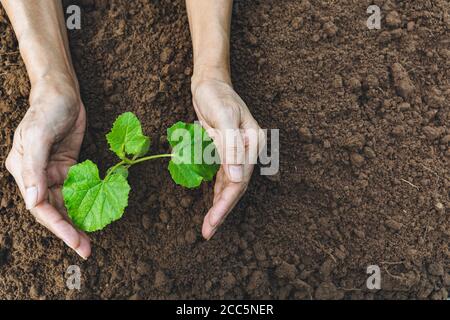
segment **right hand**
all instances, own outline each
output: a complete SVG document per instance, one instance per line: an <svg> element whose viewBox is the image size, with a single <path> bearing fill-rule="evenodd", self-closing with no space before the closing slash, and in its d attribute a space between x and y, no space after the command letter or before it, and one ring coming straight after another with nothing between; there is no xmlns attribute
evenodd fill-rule
<svg viewBox="0 0 450 320"><path fill-rule="evenodd" d="M62 186L70 166L76 164L85 130L86 120L85 110L80 98L77 84L69 78L61 77L37 81L32 87L30 94L30 107L15 132L13 145L5 164L7 169L13 176L25 200L26 206L38 221L79 254L82 258L87 259L91 252L90 240L86 234L76 229L71 223L65 210L62 194Z"/></svg>

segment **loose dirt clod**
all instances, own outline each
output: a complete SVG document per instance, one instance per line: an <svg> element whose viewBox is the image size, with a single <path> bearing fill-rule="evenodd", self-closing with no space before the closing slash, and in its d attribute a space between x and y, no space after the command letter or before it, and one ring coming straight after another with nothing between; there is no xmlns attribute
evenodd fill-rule
<svg viewBox="0 0 450 320"><path fill-rule="evenodd" d="M401 25L401 21L402 22L398 12L394 11L392 11L388 13L386 17L386 24L390 27L394 27L392 28L398 27Z"/></svg>
<svg viewBox="0 0 450 320"><path fill-rule="evenodd" d="M440 130L437 128L429 126L425 126L424 128L423 126L423 131L427 139L431 141L438 139L441 134L441 130Z"/></svg>
<svg viewBox="0 0 450 320"><path fill-rule="evenodd" d="M405 99L409 99L412 95L414 91L414 85L404 67L399 63L396 63L392 65L392 75L394 80L394 84L398 95L404 98Z"/></svg>

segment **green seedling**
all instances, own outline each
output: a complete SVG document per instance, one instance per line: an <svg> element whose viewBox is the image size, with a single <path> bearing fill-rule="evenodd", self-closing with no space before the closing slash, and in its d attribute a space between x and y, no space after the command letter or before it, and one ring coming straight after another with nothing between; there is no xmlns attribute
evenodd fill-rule
<svg viewBox="0 0 450 320"><path fill-rule="evenodd" d="M197 124L178 122L167 130L168 141L172 148L172 153L146 156L150 148L150 139L143 134L141 125L137 117L132 112L126 112L118 117L114 123L111 131L106 136L110 149L121 159L118 163L108 169L105 178L101 179L97 165L89 160L75 165L70 168L62 190L65 206L69 216L73 222L79 229L89 232L97 231L102 229L109 224L121 218L128 203L128 196L131 189L127 180L128 176L128 169L132 166L139 163L160 158L170 158L168 169L172 178L177 184L189 188L194 188L199 186L203 180L211 182L219 167L218 163L209 164L202 161L205 150L209 150L212 154L216 153L214 145L204 129ZM198 154L194 152L195 148L201 155L201 161L194 161ZM182 135L175 134L179 128Z"/></svg>

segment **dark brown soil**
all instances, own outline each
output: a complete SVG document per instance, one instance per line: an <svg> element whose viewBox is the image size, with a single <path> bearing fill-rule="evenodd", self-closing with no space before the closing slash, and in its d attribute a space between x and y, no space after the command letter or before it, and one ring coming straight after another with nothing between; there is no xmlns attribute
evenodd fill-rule
<svg viewBox="0 0 450 320"><path fill-rule="evenodd" d="M213 240L206 242L200 236L201 222L212 200L212 183L190 192L174 185L163 161L149 163L134 169L131 175L132 195L124 219L93 235L93 256L85 263L36 222L26 210L12 178L3 166L16 127L26 111L29 85L12 30L3 11L0 12L0 162L0 298L64 299L97 298L173 298L270 298L283 299L362 298L366 299L395 298L446 299L450 288L449 141L450 95L450 3L446 0L422 1L366 0L362 1L263 0L235 2L232 32L232 67L235 87L263 128L280 128L281 150L279 175L268 178L255 174L247 193ZM103 170L116 161L108 149L104 137L116 116L125 111L134 111L143 121L145 132L151 134L155 153L168 150L163 137L166 127L178 120L195 120L190 91L192 55L184 1L86 1L82 2L82 30L70 32L71 47L89 122L81 157L98 162ZM82 290L70 291L65 286L64 270L71 264L79 264L83 274ZM366 26L367 6L377 3L390 19L383 19L382 30L369 30ZM366 267L379 264L382 274L382 290L372 292L366 288Z"/></svg>

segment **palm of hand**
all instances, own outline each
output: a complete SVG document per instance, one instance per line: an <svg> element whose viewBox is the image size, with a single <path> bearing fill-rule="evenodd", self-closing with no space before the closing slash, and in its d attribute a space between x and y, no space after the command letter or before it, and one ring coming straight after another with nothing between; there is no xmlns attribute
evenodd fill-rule
<svg viewBox="0 0 450 320"><path fill-rule="evenodd" d="M77 163L78 155L84 136L86 119L84 106L82 104L77 118L73 125L62 139L61 141L56 143L51 150L47 167L48 197L50 204L54 206L61 214L65 214L65 209L62 194L62 188L65 178L70 167Z"/></svg>

